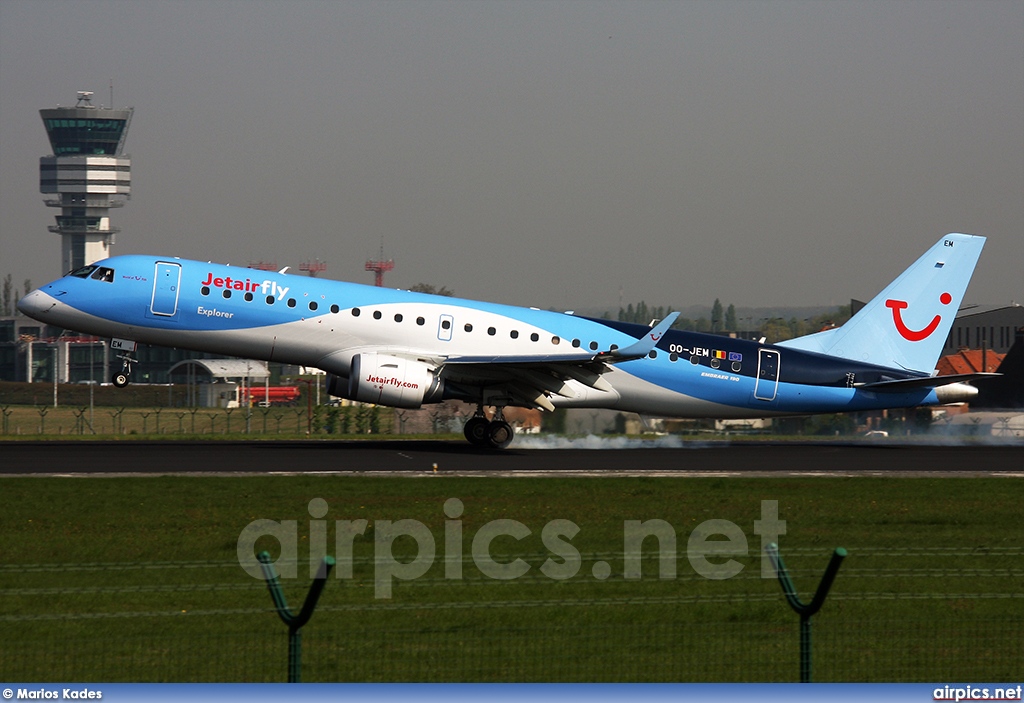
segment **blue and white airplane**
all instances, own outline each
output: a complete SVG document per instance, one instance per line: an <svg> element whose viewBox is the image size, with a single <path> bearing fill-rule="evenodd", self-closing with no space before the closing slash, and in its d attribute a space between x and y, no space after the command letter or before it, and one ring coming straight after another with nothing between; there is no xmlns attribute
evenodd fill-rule
<svg viewBox="0 0 1024 703"><path fill-rule="evenodd" d="M502 417L507 405L552 410L558 407L605 408L670 417L744 418L901 408L966 401L978 392L965 382L991 373L936 377L933 370L986 239L979 236L949 233L843 326L775 344L671 329L678 312L648 326L517 307L165 257L133 255L113 257L79 269L26 295L17 305L24 314L51 325L111 338L114 349L134 350L136 342L321 368L329 374L328 392L339 397L401 408L414 408L452 398L477 404L477 413L465 425L465 436L474 445L503 448L513 440L513 429ZM123 369L112 378L117 387L128 384L132 359L125 353ZM496 409L489 419L483 409L489 405Z"/></svg>

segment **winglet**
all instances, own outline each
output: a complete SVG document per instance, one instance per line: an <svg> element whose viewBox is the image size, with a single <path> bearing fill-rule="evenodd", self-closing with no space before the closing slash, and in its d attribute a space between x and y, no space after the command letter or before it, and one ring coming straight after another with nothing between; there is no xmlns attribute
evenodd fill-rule
<svg viewBox="0 0 1024 703"><path fill-rule="evenodd" d="M598 355L599 360L619 361L647 356L655 347L679 316L680 312L672 312L642 337L632 344L624 348L612 350Z"/></svg>

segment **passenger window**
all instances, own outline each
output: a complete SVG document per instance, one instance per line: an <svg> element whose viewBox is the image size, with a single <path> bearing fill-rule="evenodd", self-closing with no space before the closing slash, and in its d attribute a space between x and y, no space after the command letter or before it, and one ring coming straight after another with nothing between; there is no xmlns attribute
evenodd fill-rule
<svg viewBox="0 0 1024 703"><path fill-rule="evenodd" d="M510 337L513 339L517 339L519 335L519 334L517 330L514 330L510 331Z"/></svg>
<svg viewBox="0 0 1024 703"><path fill-rule="evenodd" d="M558 345L561 341L559 337L557 336L553 336L551 341L553 345Z"/></svg>
<svg viewBox="0 0 1024 703"><path fill-rule="evenodd" d="M318 303L314 301L310 301L308 305L310 311L316 311L318 308Z"/></svg>
<svg viewBox="0 0 1024 703"><path fill-rule="evenodd" d="M735 361L733 361L731 367L733 372L739 373L742 367L741 362Z"/></svg>
<svg viewBox="0 0 1024 703"><path fill-rule="evenodd" d="M252 301L253 299L253 294L250 292L246 292L244 296L244 299L248 302Z"/></svg>
<svg viewBox="0 0 1024 703"><path fill-rule="evenodd" d="M378 319L377 320L381 319L382 315L382 313L378 310L379 311L374 311L373 315L374 319Z"/></svg>
<svg viewBox="0 0 1024 703"><path fill-rule="evenodd" d="M468 332L472 332L473 328L473 325L469 323L465 323L464 329L468 334Z"/></svg>
<svg viewBox="0 0 1024 703"><path fill-rule="evenodd" d="M417 317L416 324L421 326L425 324L425 319L422 317Z"/></svg>
<svg viewBox="0 0 1024 703"><path fill-rule="evenodd" d="M332 304L330 308L331 312L336 314L340 312L340 307L336 304Z"/></svg>
<svg viewBox="0 0 1024 703"><path fill-rule="evenodd" d="M536 333L531 333L530 337L531 341L536 342L539 340L539 335Z"/></svg>
<svg viewBox="0 0 1024 703"><path fill-rule="evenodd" d="M275 296L269 294L266 298L266 303L269 305L273 305L275 302Z"/></svg>
<svg viewBox="0 0 1024 703"><path fill-rule="evenodd" d="M451 321L446 319L441 322L441 328L447 330L451 328Z"/></svg>
<svg viewBox="0 0 1024 703"><path fill-rule="evenodd" d="M292 298L289 298L287 302L288 307L293 308L296 306L296 300Z"/></svg>
<svg viewBox="0 0 1024 703"><path fill-rule="evenodd" d="M201 295L206 296L208 296L210 292L210 288L207 286L203 286L201 289Z"/></svg>
<svg viewBox="0 0 1024 703"><path fill-rule="evenodd" d="M575 348L579 348L581 345L581 341L577 338L572 340L572 346Z"/></svg>
<svg viewBox="0 0 1024 703"><path fill-rule="evenodd" d="M589 348L594 351L598 350L599 346L597 342L595 341L591 341L589 345Z"/></svg>
<svg viewBox="0 0 1024 703"><path fill-rule="evenodd" d="M496 334L496 328L492 327L489 327L487 331L488 335L493 336Z"/></svg>
<svg viewBox="0 0 1024 703"><path fill-rule="evenodd" d="M359 308L355 307L351 311L352 316L357 317L359 316L361 312Z"/></svg>
<svg viewBox="0 0 1024 703"><path fill-rule="evenodd" d="M228 299L230 298L232 293L230 289L225 289L222 294L224 299Z"/></svg>
<svg viewBox="0 0 1024 703"><path fill-rule="evenodd" d="M399 323L403 321L403 315L400 313L395 313L394 318L395 322Z"/></svg>

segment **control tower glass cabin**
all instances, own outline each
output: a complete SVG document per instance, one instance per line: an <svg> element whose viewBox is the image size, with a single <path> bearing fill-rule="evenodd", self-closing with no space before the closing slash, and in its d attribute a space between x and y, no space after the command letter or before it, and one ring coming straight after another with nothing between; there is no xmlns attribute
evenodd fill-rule
<svg viewBox="0 0 1024 703"><path fill-rule="evenodd" d="M44 201L48 206L61 208L55 225L47 228L62 237L62 274L110 256L115 234L120 231L110 225L110 209L123 206L126 198L130 197L130 158L122 152L133 112L133 108L113 109L93 106L91 102L92 92L79 91L76 106L39 110L54 154L40 158L40 193L57 196Z"/></svg>

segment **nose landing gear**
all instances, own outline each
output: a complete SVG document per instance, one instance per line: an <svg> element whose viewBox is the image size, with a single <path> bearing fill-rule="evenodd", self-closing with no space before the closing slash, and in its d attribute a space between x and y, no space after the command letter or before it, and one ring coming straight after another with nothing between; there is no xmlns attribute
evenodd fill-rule
<svg viewBox="0 0 1024 703"><path fill-rule="evenodd" d="M494 417L489 421L485 415L481 405L473 417L468 420L464 427L464 434L467 440L474 446L496 449L503 449L509 445L514 438L514 429L503 417L503 407L498 407Z"/></svg>
<svg viewBox="0 0 1024 703"><path fill-rule="evenodd" d="M114 374L111 379L114 386L120 388L126 387L130 383L131 364L138 361L134 359L127 353L116 357L123 360L122 368L120 372Z"/></svg>

